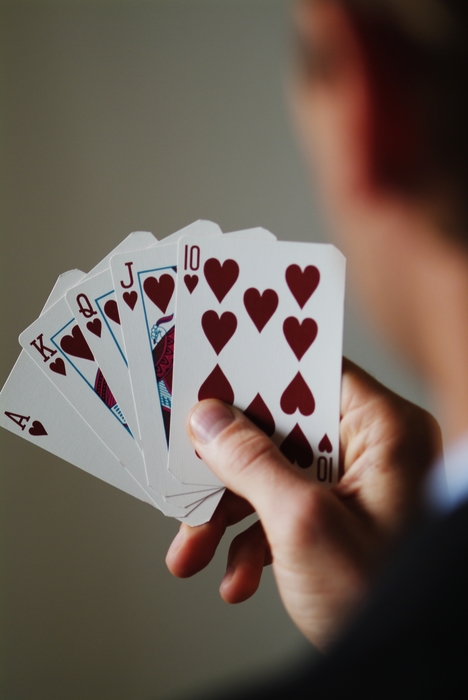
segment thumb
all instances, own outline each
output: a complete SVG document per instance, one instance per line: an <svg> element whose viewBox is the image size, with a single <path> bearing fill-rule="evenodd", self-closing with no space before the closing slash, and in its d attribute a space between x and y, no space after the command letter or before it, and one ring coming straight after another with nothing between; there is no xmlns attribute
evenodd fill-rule
<svg viewBox="0 0 468 700"><path fill-rule="evenodd" d="M188 432L194 448L218 478L233 492L249 501L257 512L267 531L272 533L283 520L283 516L290 516L292 507L295 513L301 512L310 514L309 503L301 505L304 499L310 500L310 491L317 489L300 469L291 464L268 437L248 420L239 410L214 399L207 399L196 405L189 417Z"/></svg>
<svg viewBox="0 0 468 700"><path fill-rule="evenodd" d="M229 489L250 502L257 512L267 539L279 591L288 612L297 625L311 641L324 645L335 625L334 620L341 620L363 591L369 547L369 526L367 520L361 524L357 515L351 511L329 491L311 482L304 471L289 463L270 439L247 419L240 411L212 398L198 404L190 414L188 429L194 447L210 468ZM240 548L236 553L250 568L250 581L257 585L259 577L252 577L252 570L258 571L258 557L265 557L265 548L258 548L258 542L250 536L247 549Z"/></svg>

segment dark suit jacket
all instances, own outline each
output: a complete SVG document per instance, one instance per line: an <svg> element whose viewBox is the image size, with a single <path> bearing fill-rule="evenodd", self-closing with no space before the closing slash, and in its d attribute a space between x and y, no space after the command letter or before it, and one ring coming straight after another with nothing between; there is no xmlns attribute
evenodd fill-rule
<svg viewBox="0 0 468 700"><path fill-rule="evenodd" d="M253 690L242 689L219 694L217 697L247 700L305 699L414 700L433 698L468 698L468 503L446 517L421 523L395 553L378 582L366 606L327 658L317 663L306 663L294 674Z"/></svg>

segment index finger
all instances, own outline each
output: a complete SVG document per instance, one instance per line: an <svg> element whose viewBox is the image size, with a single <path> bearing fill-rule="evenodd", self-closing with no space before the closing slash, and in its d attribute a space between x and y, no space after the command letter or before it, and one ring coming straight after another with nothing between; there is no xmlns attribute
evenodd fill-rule
<svg viewBox="0 0 468 700"><path fill-rule="evenodd" d="M199 572L210 563L227 528L239 522L254 512L253 507L245 500L227 490L224 494L217 508L210 521L204 524L194 527L182 523L178 534L169 548L166 558L167 565L172 574L180 578L189 577Z"/></svg>

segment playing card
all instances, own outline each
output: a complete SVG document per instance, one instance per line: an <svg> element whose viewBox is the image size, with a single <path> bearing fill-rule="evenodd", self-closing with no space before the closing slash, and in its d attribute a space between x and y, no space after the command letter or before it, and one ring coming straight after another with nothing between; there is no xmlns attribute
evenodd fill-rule
<svg viewBox="0 0 468 700"><path fill-rule="evenodd" d="M149 483L173 502L177 502L181 493L196 492L196 498L206 493L206 489L187 489L173 479L167 471L167 445L169 441L172 381L172 361L175 337L175 323L174 310L176 281L177 239L184 235L221 236L220 228L210 222L196 222L148 250L134 253L131 258L126 255L113 256L111 263L125 344ZM236 232L227 235L237 238L246 236L262 240L275 239L272 233L260 228Z"/></svg>
<svg viewBox="0 0 468 700"><path fill-rule="evenodd" d="M115 455L77 411L60 391L49 375L23 351L2 391L0 405L5 407L1 417L1 425L94 475L138 498L155 506L165 513L191 525L197 525L207 521L218 503L213 498L186 508L177 507L173 504L167 504L161 496L146 486L146 482L141 486L132 474L124 468L123 460ZM81 280L84 274L79 271L72 271L61 276L50 296L40 320L65 304L64 294L70 285ZM38 343L44 354L49 354L42 340ZM140 451L136 450L140 461L140 469L144 468ZM117 452L123 450L120 440Z"/></svg>
<svg viewBox="0 0 468 700"><path fill-rule="evenodd" d="M63 320L68 315L72 333L72 337L63 342L71 347L70 355L81 360L85 359L90 362L81 366L81 378L90 383L93 379L93 383L100 382L92 388L100 394L103 400L107 400L109 407L120 420L128 427L125 419L117 403L113 401L113 397L108 385L103 378L102 372L98 375L94 362L94 358L79 328L75 328L77 322L66 309L65 299L59 299L59 306L62 310L62 315L57 316ZM134 248L141 249L155 244L157 240L150 232L136 232L129 235L90 272L83 279L85 280L108 269L110 258L115 252L126 251ZM47 363L50 358L55 355L54 349L44 350L43 345L43 338L39 337L28 349L32 348L37 351L43 362ZM66 376L66 367L62 358L58 357L50 364L53 374ZM89 315L89 309L83 299L80 308L83 314ZM44 313L39 319L44 320ZM34 352L33 357L39 357ZM80 370L75 364L75 369ZM51 309L47 309L48 314Z"/></svg>
<svg viewBox="0 0 468 700"><path fill-rule="evenodd" d="M252 227L254 228L247 229L237 230L223 234L232 238L246 238L251 240L268 241L277 241L276 237L273 233L266 229L262 227Z"/></svg>
<svg viewBox="0 0 468 700"><path fill-rule="evenodd" d="M172 365L175 337L174 310L177 254L177 238L187 234L199 237L219 236L222 232L217 225L206 221L198 221L170 237L170 242L158 245L143 251L134 251L129 254L112 256L111 267L121 326L139 427L148 483L165 497L172 496L171 502L187 504L187 494L195 502L209 493L210 489L188 488L176 480L167 470L167 462L171 404L172 378Z"/></svg>
<svg viewBox="0 0 468 700"><path fill-rule="evenodd" d="M238 230L230 232L225 233L224 236L227 236L233 239L244 238L261 241L264 240L272 241L276 241L276 236L268 230L262 227L254 227L254 228ZM170 495L167 496L167 500L171 500L174 497ZM177 294L178 284L176 284L176 298ZM216 489L213 493L217 493Z"/></svg>
<svg viewBox="0 0 468 700"><path fill-rule="evenodd" d="M189 510L180 508L178 504L166 504L162 496L147 487L146 476L141 452L131 433L123 413L115 400L112 392L67 304L65 297L64 296L25 331L20 335L20 344L70 402L130 473L143 487L152 501L166 514L178 517L187 514ZM127 249L136 244L154 243L155 239L149 234L133 234L125 239L116 250ZM181 505L193 506L191 502Z"/></svg>
<svg viewBox="0 0 468 700"><path fill-rule="evenodd" d="M146 492L130 474L67 400L28 355L25 351L22 351L0 394L0 425L10 431L68 462L137 498L152 505L156 505ZM200 507L184 515L177 515L179 520L193 526L206 522L211 516L218 502L207 498Z"/></svg>
<svg viewBox="0 0 468 700"><path fill-rule="evenodd" d="M59 278L40 318L19 337L23 350L1 394L1 425L192 526L208 521L222 495L222 486L193 451L186 434L186 419L191 407L202 398L218 397L239 407L274 440L286 457L323 485L335 484L338 477L339 409L345 261L332 245L273 243L273 234L261 228L224 234L212 222L197 222L158 243L150 233L138 232L129 236L88 274L73 270Z"/></svg>
<svg viewBox="0 0 468 700"><path fill-rule="evenodd" d="M98 274L109 267L111 257L115 254L131 250L144 249L150 247L158 242L156 237L151 232L141 231L137 231L131 233L124 239L94 267L92 269L87 275L90 276Z"/></svg>
<svg viewBox="0 0 468 700"><path fill-rule="evenodd" d="M124 346L119 313L110 269L109 268L96 275L87 278L69 290L66 296L67 302L96 361L106 379L135 439L140 443L139 429Z"/></svg>
<svg viewBox="0 0 468 700"><path fill-rule="evenodd" d="M69 289L77 284L79 284L86 275L86 273L78 269L74 269L60 274L56 281L42 310L41 314L48 310L51 306L63 296L64 296Z"/></svg>
<svg viewBox="0 0 468 700"><path fill-rule="evenodd" d="M0 425L55 455L139 499L151 503L145 491L123 466L114 455L28 355L22 351L0 394Z"/></svg>
<svg viewBox="0 0 468 700"><path fill-rule="evenodd" d="M81 273L81 278L71 285L66 296L68 304L102 372L106 379L134 437L140 445L140 434L123 339L120 317L110 267L97 274L89 274ZM250 235L259 239L274 239L273 233L261 228L233 232L227 235ZM165 245L177 239L176 233L162 240L159 244L151 237L148 247L155 245ZM212 234L219 234L221 230L216 227ZM183 229L178 235L182 235L187 231Z"/></svg>
<svg viewBox="0 0 468 700"><path fill-rule="evenodd" d="M67 302L80 329L112 391L118 405L135 439L139 441L138 424L131 389L127 375L128 371L123 350L123 343L120 327L120 321L112 285L112 279L109 267L109 255L87 275L81 283L68 290L66 296ZM140 232L130 235L131 247L145 249L157 243L157 239L149 232ZM122 250L122 244L116 250ZM130 247L125 245L127 251ZM96 270L101 270L96 274Z"/></svg>
<svg viewBox="0 0 468 700"><path fill-rule="evenodd" d="M194 452L186 433L187 417L192 406L203 398L216 397L236 406L268 434L287 458L324 485L336 483L338 472L339 420L345 268L345 259L334 246L319 244L238 240L225 236L211 239L186 238L179 242L178 268L180 277L176 303L177 341L175 350L169 469L179 481L216 486L220 483Z"/></svg>
<svg viewBox="0 0 468 700"><path fill-rule="evenodd" d="M150 502L146 493L124 468L72 406L24 351L22 351L0 394L0 425L12 432L116 487L146 502ZM44 307L43 313L63 295L70 285L77 283L85 274L77 269L60 275Z"/></svg>

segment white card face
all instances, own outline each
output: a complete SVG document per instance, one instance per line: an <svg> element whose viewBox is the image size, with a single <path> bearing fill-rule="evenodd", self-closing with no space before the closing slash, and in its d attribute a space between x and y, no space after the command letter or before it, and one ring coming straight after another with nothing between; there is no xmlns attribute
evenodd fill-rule
<svg viewBox="0 0 468 700"><path fill-rule="evenodd" d="M53 384L36 365L26 353L22 351L0 394L0 422L2 426L89 473L126 492L144 501L152 504L145 491L126 470ZM79 270L71 270L59 276L45 304L42 315L61 298L71 286L78 283L86 274Z"/></svg>
<svg viewBox="0 0 468 700"><path fill-rule="evenodd" d="M127 401L129 415L132 405L128 392L128 381L123 383L127 392L126 399L115 402L114 387L110 389L103 377L100 365L105 361L108 375L115 365L108 358L109 352L118 351L118 367L125 366L125 351L114 293L107 268L111 257L117 253L155 247L158 243L151 233L137 232L129 236L87 275L78 270L70 271L59 278L44 308L46 333L33 339L26 352L22 352L0 396L0 405L5 408L1 415L1 425L79 467L136 497L158 507L166 513L192 525L204 523L211 517L224 491L217 486L182 486L184 494L170 495L168 503L143 482L143 488L135 478L135 472L141 477L142 472L135 458L134 442L128 441L128 432L116 431L116 425L122 427L122 423L113 423L114 438L109 434L107 438L117 457L98 435L95 428L104 435L109 428L109 409L123 421L120 403ZM65 323L64 299L57 303L70 287L82 285L82 293L92 292L97 308L91 308L83 296L78 303L75 295L74 317ZM209 222L199 222L166 238L162 243L168 245L190 231L207 235L220 235L220 228ZM273 234L260 228L229 233L229 237L262 240L274 240ZM66 376L70 374L70 364L80 379L72 388L60 380L63 358ZM81 408L89 420L89 425L72 404L80 403L80 394L85 384L90 392ZM100 349L98 324L86 324L100 319L102 329L106 328L107 352ZM101 388L102 401L112 404L107 407L92 399ZM117 385L122 375L116 366L115 375L110 385ZM132 423L137 434L138 424L136 416ZM47 325L50 321L54 329L58 323L61 327L53 331ZM134 475L122 466L126 461ZM91 357L103 359L97 364ZM115 301L109 305L105 308L106 301ZM88 407L94 403L94 410Z"/></svg>
<svg viewBox="0 0 468 700"><path fill-rule="evenodd" d="M156 505L146 492L122 465L119 461L29 356L26 352L22 351L0 394L0 425L8 430L90 474L151 505ZM204 500L201 505L185 515L176 514L179 520L193 526L201 524L209 520L221 497L221 491Z"/></svg>
<svg viewBox="0 0 468 700"><path fill-rule="evenodd" d="M180 277L176 304L177 332L174 366L174 404L172 416L169 470L182 482L219 486L219 481L195 454L186 434L186 421L190 410L200 399L212 397L220 398L240 408L270 436L289 460L305 470L311 478L329 486L336 482L338 474L340 400L345 269L345 258L332 245L280 242L271 243L252 240L236 240L225 236L212 239L182 239L179 244L178 268Z"/></svg>
<svg viewBox="0 0 468 700"><path fill-rule="evenodd" d="M98 274L86 279L69 290L66 296L68 304L102 372L105 377L135 439L140 443L139 429L124 346L119 314L111 272L109 268Z"/></svg>
<svg viewBox="0 0 468 700"><path fill-rule="evenodd" d="M101 273L94 274L96 268L83 280L85 273L75 278L75 282L68 287L67 302L87 341L103 374L107 379L118 404L124 414L131 431L136 440L140 444L139 428L131 385L115 291L110 268L105 268ZM159 244L151 233L142 232L131 234L131 243L138 249L146 249ZM175 241L187 232L183 230L167 237L159 243L163 245ZM254 229L258 237L263 234L266 238L274 236L264 229ZM216 226L216 233L220 232Z"/></svg>
<svg viewBox="0 0 468 700"><path fill-rule="evenodd" d="M167 472L162 472L161 439L168 441L170 418L172 379L172 358L175 323L174 314L175 288L177 275L174 268L177 256L176 241L184 235L198 235L209 236L222 235L219 227L209 222L197 222L167 238L149 250L139 252L130 260L125 256L113 256L111 265L115 281L125 340L125 352L127 352L134 397L140 428L149 483L154 485L157 490L170 488L172 492L164 494L167 499L180 504L180 483L174 484ZM259 227L227 234L235 238L249 238L259 240L275 240L275 236L265 229ZM210 492L203 487L187 489L198 499ZM124 286L133 282L132 288Z"/></svg>
<svg viewBox="0 0 468 700"><path fill-rule="evenodd" d="M160 494L147 487L142 454L127 425L125 418L116 401L111 390L66 302L67 298L63 297L20 335L20 344L41 369L115 455L121 463L145 490L152 502L166 514L180 516L186 512L175 505L166 503Z"/></svg>
<svg viewBox="0 0 468 700"><path fill-rule="evenodd" d="M39 368L26 352L22 351L0 394L0 425L30 442L139 499L151 503L145 491L129 473L53 384Z"/></svg>
<svg viewBox="0 0 468 700"><path fill-rule="evenodd" d="M177 519L193 527L207 522L210 520L220 501L224 492L224 487L211 492L184 517L180 517Z"/></svg>
<svg viewBox="0 0 468 700"><path fill-rule="evenodd" d="M276 236L268 230L262 227L253 227L255 228L246 229L230 232L223 234L235 238L248 238L258 240L265 240L274 241L276 240Z"/></svg>
<svg viewBox="0 0 468 700"><path fill-rule="evenodd" d="M228 236L234 239L244 238L248 238L251 240L256 240L260 241L264 240L273 241L277 240L275 235L268 230L262 227L255 227L248 229L244 229L225 233L224 236ZM180 240L184 231L185 230L181 230L176 240ZM170 500L174 497L168 495L167 499ZM176 283L176 297L178 287ZM213 493L217 493L216 489ZM210 497L210 501L214 500ZM168 237L173 239L173 236ZM169 239L164 239L162 242Z"/></svg>
<svg viewBox="0 0 468 700"><path fill-rule="evenodd" d="M110 259L114 254L127 251L147 248L158 243L157 239L151 232L138 231L131 233L95 266L87 275L90 276L97 274L109 267Z"/></svg>
<svg viewBox="0 0 468 700"><path fill-rule="evenodd" d="M211 222L199 221L166 239L173 241L155 246L147 250L114 256L111 261L111 267L128 365L138 421L148 483L156 490L174 503L186 505L188 495L193 504L213 489L187 487L176 480L167 470L168 445L172 396L172 365L175 335L174 315L177 251L177 237L188 234L203 238L222 235L219 227Z"/></svg>
<svg viewBox="0 0 468 700"><path fill-rule="evenodd" d="M128 472L73 407L25 352L22 351L0 394L0 425L51 453L139 499L152 505L156 505L149 495ZM181 521L194 526L204 523L210 518L220 499L222 492L218 491L193 509L187 509L180 515L181 509L175 510L164 505L167 514L173 514ZM81 280L86 274L78 270L73 270L60 275L44 307L42 314L62 297L70 287Z"/></svg>
<svg viewBox="0 0 468 700"><path fill-rule="evenodd" d="M41 315L60 299L72 287L82 281L86 275L83 271L76 269L75 270L71 270L61 274L58 278L53 288L50 293L41 313Z"/></svg>
<svg viewBox="0 0 468 700"><path fill-rule="evenodd" d="M76 321L63 297L20 336L20 343L36 363L68 400L147 493L147 497L167 515L178 517L185 516L195 507L197 498L187 498L188 502L166 503L161 494L148 487L142 454L132 435L125 418ZM90 275L105 268L104 263L108 266L110 257L116 251L130 251L134 245L140 250L155 244L156 238L147 232L137 232L129 236L95 267Z"/></svg>
<svg viewBox="0 0 468 700"><path fill-rule="evenodd" d="M139 433L132 393L125 376L129 369L120 370L121 360L126 364L117 306L112 286L112 278L109 267L111 257L114 253L146 249L158 243L156 238L149 232L133 232L97 265L90 273L76 284L77 290L69 288L67 296L67 302L102 372L107 378L108 383L135 439L139 442Z"/></svg>
<svg viewBox="0 0 468 700"><path fill-rule="evenodd" d="M123 415L112 394L76 321L70 311L65 298L62 298L20 335L20 344L44 371L58 388L73 404L83 417L87 419L106 444L120 443L125 436L124 443L130 445L130 453L125 461L129 462L133 451L134 441Z"/></svg>

